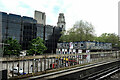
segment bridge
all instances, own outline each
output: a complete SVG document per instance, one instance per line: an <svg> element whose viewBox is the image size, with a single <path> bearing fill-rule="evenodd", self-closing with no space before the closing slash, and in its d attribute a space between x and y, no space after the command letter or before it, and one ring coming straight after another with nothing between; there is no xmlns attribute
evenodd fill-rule
<svg viewBox="0 0 120 80"><path fill-rule="evenodd" d="M70 54L65 54L57 55L59 54L49 55L31 56L20 57L8 58L4 58L0 59L0 60L3 64L3 70L6 70L7 72L7 79L12 80L16 79L27 80L54 80L60 80L64 79L69 80L86 80L84 79L91 80L96 79L100 80L101 79L106 78L114 73L118 72L119 71L120 63L119 65L120 59L119 61L120 55L120 51L111 51L107 52L94 52L88 53ZM17 73L10 70L14 70L15 67L18 67ZM18 74L20 69L24 70L23 71L21 76L21 74Z"/></svg>

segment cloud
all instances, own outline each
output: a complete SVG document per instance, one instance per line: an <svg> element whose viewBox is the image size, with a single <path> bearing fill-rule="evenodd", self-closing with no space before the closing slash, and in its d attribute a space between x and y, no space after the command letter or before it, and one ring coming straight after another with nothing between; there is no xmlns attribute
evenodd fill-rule
<svg viewBox="0 0 120 80"><path fill-rule="evenodd" d="M34 17L34 11L36 10L41 11L46 13L46 23L52 25L57 25L57 24L59 13L64 13L66 22L66 26L67 30L71 28L75 22L81 20L85 20L92 23L95 26L96 34L100 35L102 33L106 32L110 33L113 32L117 33L118 28L117 23L117 12L118 14L117 9L118 11L117 7L118 3L119 0L28 0L0 0L0 10L5 12L10 13L18 14L24 16Z"/></svg>

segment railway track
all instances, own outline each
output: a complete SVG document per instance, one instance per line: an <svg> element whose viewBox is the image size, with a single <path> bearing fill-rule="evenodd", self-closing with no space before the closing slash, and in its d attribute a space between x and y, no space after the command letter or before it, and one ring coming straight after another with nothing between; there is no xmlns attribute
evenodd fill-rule
<svg viewBox="0 0 120 80"><path fill-rule="evenodd" d="M109 77L119 72L120 71L120 67L119 69L117 69L105 75L101 76L98 80L103 80L101 79L110 80ZM117 75L116 77L118 77Z"/></svg>
<svg viewBox="0 0 120 80"><path fill-rule="evenodd" d="M21 80L27 80L25 79L34 80L43 80L41 79L46 80L56 80L56 77L57 79L57 80L61 80L62 79L58 79L58 76L59 77L66 75L68 75L74 72L76 72L83 69L84 70L89 67L90 68L95 67L93 66L97 67L95 66L99 65L97 66L107 64L115 61L102 61L104 62L94 63L96 64L91 64L79 67L69 69L55 72L44 74L37 76L35 76L23 79ZM119 70L119 67L117 66L112 66L106 69L103 69L99 71L95 72L92 74L85 76L75 79L76 80L100 80L108 76L108 74L111 75L109 73L113 74L112 73ZM72 80L71 78L70 80Z"/></svg>
<svg viewBox="0 0 120 80"><path fill-rule="evenodd" d="M120 67L116 66L117 67L112 67L105 69L102 70L92 74L79 79L80 80L110 80L108 78L112 75L118 72L119 70L120 72Z"/></svg>

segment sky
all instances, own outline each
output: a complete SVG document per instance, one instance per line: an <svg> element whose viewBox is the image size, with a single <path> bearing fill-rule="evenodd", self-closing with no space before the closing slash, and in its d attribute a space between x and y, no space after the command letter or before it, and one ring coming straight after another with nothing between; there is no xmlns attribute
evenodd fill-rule
<svg viewBox="0 0 120 80"><path fill-rule="evenodd" d="M66 30L70 30L68 29L72 28L76 21L78 21L83 20L93 24L94 25L95 33L98 36L102 34L103 33L114 33L118 34L118 3L120 0L0 0L0 11L3 12L11 13L21 15L23 16L34 17L34 12L35 10L43 12L47 13L46 14L46 24L52 25L56 26L57 24L59 13L64 13L65 17L66 25Z"/></svg>

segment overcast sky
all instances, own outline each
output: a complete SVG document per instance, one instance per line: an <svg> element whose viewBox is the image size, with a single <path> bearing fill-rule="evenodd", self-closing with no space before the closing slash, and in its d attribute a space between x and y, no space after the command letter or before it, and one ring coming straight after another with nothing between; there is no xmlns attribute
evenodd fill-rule
<svg viewBox="0 0 120 80"><path fill-rule="evenodd" d="M18 14L24 16L34 17L34 11L36 10L41 11L46 13L46 23L50 25L57 25L57 22L59 13L64 13L66 22L66 28L67 30L71 28L74 24L76 21L83 20L87 21L93 24L95 29L95 32L98 36L105 32L108 33L114 33L118 34L118 1L120 0L0 0L0 11L10 13Z"/></svg>

